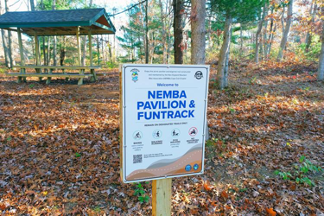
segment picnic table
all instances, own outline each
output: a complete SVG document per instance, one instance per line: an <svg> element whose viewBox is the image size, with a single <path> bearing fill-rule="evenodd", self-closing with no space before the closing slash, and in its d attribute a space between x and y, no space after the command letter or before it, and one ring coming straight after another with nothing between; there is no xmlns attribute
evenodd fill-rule
<svg viewBox="0 0 324 216"><path fill-rule="evenodd" d="M25 65L23 66L14 66L14 68L19 68L21 72L17 73L6 73L7 76L13 76L18 77L17 83L21 83L26 77L39 77L41 81L43 77L47 77L46 84L50 83L52 77L63 77L67 79L72 78L79 78L78 85L82 85L83 83L83 79L86 78L90 78L91 82L97 81L97 76L95 70L96 69L100 69L100 66L49 66L29 65ZM35 69L35 73L26 73L27 69ZM68 71L75 70L79 70L79 73L76 73L66 72L68 69ZM85 73L87 69L88 73ZM56 73L60 71L62 72L60 73ZM47 73L45 71L46 69Z"/></svg>
<svg viewBox="0 0 324 216"><path fill-rule="evenodd" d="M46 83L50 83L52 77L79 78L78 84L82 86L84 78L90 78L92 82L97 80L95 70L100 68L100 66L93 66L92 39L92 35L115 34L116 30L104 8L92 8L90 9L59 10L41 11L30 11L8 12L0 16L0 29L4 29L17 32L21 61L19 66L14 66L14 68L18 68L20 69L19 73L7 73L8 76L13 76L18 77L18 82L22 82L27 77L39 77L40 81L45 76L47 79ZM39 36L76 36L77 52L77 66L51 66L41 65L41 57ZM22 33L30 37L34 37L35 65L26 65L25 60L24 49L22 39ZM80 35L88 36L89 56L89 66L82 66L81 55L81 46ZM34 69L36 73L31 73L28 69ZM56 52L52 54L56 57ZM76 73L71 73L72 70Z"/></svg>

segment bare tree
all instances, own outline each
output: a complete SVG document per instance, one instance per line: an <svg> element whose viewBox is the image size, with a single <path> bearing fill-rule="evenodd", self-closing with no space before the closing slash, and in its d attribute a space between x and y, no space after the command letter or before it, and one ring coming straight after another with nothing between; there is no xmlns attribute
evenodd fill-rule
<svg viewBox="0 0 324 216"><path fill-rule="evenodd" d="M310 23L312 29L313 25L315 19L317 8L317 4L316 0L312 0L312 2L310 12L311 18L312 16ZM308 31L306 37L306 44L305 51L308 52L309 52L309 50L312 40L312 36L311 31Z"/></svg>
<svg viewBox="0 0 324 216"><path fill-rule="evenodd" d="M217 81L219 89L223 89L228 86L228 64L230 49L230 42L232 30L232 18L228 13L226 17L224 32L222 48L221 48L218 66Z"/></svg>
<svg viewBox="0 0 324 216"><path fill-rule="evenodd" d="M53 39L53 65L56 66L57 64L57 57L56 59L57 51L56 53L57 45L57 39L56 34ZM52 5L52 10L56 10L56 0L53 0Z"/></svg>
<svg viewBox="0 0 324 216"><path fill-rule="evenodd" d="M205 36L206 32L205 28L206 8L206 0L191 0L191 29L192 33L191 38L191 63L194 64L204 64L205 62Z"/></svg>
<svg viewBox="0 0 324 216"><path fill-rule="evenodd" d="M167 53L166 36L165 22L165 18L166 18L164 13L163 8L162 0L159 0L159 4L161 16L161 21L162 27L161 25L162 31L162 43L163 49L162 47L163 51L163 64L166 64L167 62Z"/></svg>
<svg viewBox="0 0 324 216"><path fill-rule="evenodd" d="M322 20L322 32L321 41L322 39L321 54L319 60L319 66L317 75L317 79L321 81L323 81L324 79L324 20ZM323 13L324 11L324 6L322 9Z"/></svg>
<svg viewBox="0 0 324 216"><path fill-rule="evenodd" d="M293 6L294 0L290 0L288 4L287 17L286 25L284 29L283 36L280 45L279 52L277 57L277 61L281 61L283 57L283 53L284 49L285 49L289 34L292 21L293 10Z"/></svg>
<svg viewBox="0 0 324 216"><path fill-rule="evenodd" d="M259 38L263 25L264 20L266 15L268 12L268 5L266 2L265 5L263 8L263 10L260 21L259 22L256 34L256 40L255 57L255 62L258 63L259 61L259 51L260 43Z"/></svg>
<svg viewBox="0 0 324 216"><path fill-rule="evenodd" d="M146 0L145 13L145 63L148 64L149 60L149 46L148 42L149 44L148 28L148 0Z"/></svg>
<svg viewBox="0 0 324 216"><path fill-rule="evenodd" d="M9 67L8 54L7 44L7 40L5 39L7 39L6 32L3 30L5 29L1 29L2 40L4 53L5 61L6 68L7 67ZM2 5L0 0L0 15L2 15Z"/></svg>
<svg viewBox="0 0 324 216"><path fill-rule="evenodd" d="M183 37L184 19L184 14L183 16L184 10L184 0L173 0L174 16L174 58L175 64L182 64L183 62Z"/></svg>
<svg viewBox="0 0 324 216"><path fill-rule="evenodd" d="M12 34L11 36L11 32L9 29L8 34L8 42L7 46L9 61L9 68L12 68L14 64L14 62L12 50L12 39L11 41ZM8 4L8 0L5 0L5 11L7 12L9 11Z"/></svg>

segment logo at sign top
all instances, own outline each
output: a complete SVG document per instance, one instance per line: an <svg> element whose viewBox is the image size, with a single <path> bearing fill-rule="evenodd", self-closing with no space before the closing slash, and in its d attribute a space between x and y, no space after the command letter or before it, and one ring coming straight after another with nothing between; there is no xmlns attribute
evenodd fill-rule
<svg viewBox="0 0 324 216"><path fill-rule="evenodd" d="M203 78L203 73L201 71L197 71L194 76L196 79L201 80L199 79Z"/></svg>
<svg viewBox="0 0 324 216"><path fill-rule="evenodd" d="M137 80L138 82L139 70L137 69L132 69L131 71L132 81L136 82Z"/></svg>

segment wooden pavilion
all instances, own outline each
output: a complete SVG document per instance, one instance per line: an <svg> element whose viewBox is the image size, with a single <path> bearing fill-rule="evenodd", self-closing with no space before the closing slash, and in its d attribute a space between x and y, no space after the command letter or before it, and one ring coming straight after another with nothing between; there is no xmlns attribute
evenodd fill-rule
<svg viewBox="0 0 324 216"><path fill-rule="evenodd" d="M79 85L83 85L83 79L90 77L92 81L97 80L95 70L101 68L97 66L93 66L92 47L92 35L103 34L114 34L116 30L109 18L104 8L99 8L97 9L86 9L64 10L36 11L12 12L8 12L1 16L0 17L0 28L6 29L12 31L16 31L18 34L19 45L21 60L21 66L13 66L16 68L20 68L20 73L8 73L9 76L17 76L20 83L24 77L47 77L46 83L49 83L52 77L79 78ZM78 55L78 66L56 66L40 65L40 49L38 36L56 36L72 35L76 35ZM35 61L36 65L25 65L25 62L23 52L22 33L35 38ZM81 65L81 54L80 35L88 35L89 45L90 65L88 66ZM31 68L35 69L36 73L26 73L26 68ZM79 73L66 73L65 70L79 70ZM54 71L58 71L60 70L64 73L53 73ZM41 72L46 69L48 73ZM86 70L91 72L89 73L85 73Z"/></svg>

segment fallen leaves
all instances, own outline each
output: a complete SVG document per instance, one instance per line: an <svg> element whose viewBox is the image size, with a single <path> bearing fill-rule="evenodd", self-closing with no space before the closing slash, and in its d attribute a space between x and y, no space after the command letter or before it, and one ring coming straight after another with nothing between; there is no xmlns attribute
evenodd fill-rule
<svg viewBox="0 0 324 216"><path fill-rule="evenodd" d="M272 209L274 208L267 208L266 210L268 215L271 216L276 216L276 212Z"/></svg>
<svg viewBox="0 0 324 216"><path fill-rule="evenodd" d="M239 73L230 71L232 86L224 91L209 90L208 122L211 141L206 144L205 171L203 175L178 178L173 179L172 213L176 214L207 215L223 214L244 215L250 214L271 215L294 215L303 212L307 214L322 213L324 208L324 195L323 182L320 177L316 176L317 187L312 188L280 179L273 174L275 170L289 171L301 155L323 165L324 103L323 84L315 82L305 71L313 71L311 67L296 64L280 63L270 63L261 67L253 67ZM134 193L134 185L121 183L119 173L119 122L118 73L113 72L107 77L100 77L98 82L80 87L53 80L53 84L48 86L34 82L32 88L27 84L15 84L11 78L0 77L0 210L13 214L68 214L151 215L151 204L140 204ZM151 195L151 184L145 184L146 195ZM257 82L252 86L249 81L257 76ZM288 71L288 66L294 70Z"/></svg>

